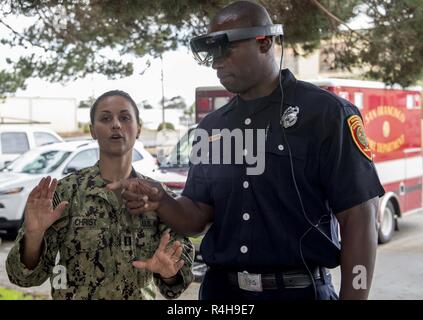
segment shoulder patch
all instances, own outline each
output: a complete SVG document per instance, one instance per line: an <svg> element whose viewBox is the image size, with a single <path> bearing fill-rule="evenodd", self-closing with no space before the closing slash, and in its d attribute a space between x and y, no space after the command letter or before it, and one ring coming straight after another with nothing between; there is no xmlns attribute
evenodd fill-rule
<svg viewBox="0 0 423 320"><path fill-rule="evenodd" d="M363 123L361 118L357 115L351 115L347 120L347 121L353 141L360 151L368 160L372 161L373 159L372 154L365 132Z"/></svg>

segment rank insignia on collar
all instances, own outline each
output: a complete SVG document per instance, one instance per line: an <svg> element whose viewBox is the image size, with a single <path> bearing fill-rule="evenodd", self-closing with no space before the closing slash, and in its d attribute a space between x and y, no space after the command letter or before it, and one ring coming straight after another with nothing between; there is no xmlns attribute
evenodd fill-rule
<svg viewBox="0 0 423 320"><path fill-rule="evenodd" d="M289 106L284 112L281 118L281 124L285 129L291 127L296 124L297 120L298 120L299 108L298 106Z"/></svg>
<svg viewBox="0 0 423 320"><path fill-rule="evenodd" d="M347 120L348 125L351 133L352 138L355 144L361 152L368 160L372 161L373 159L372 154L365 132L362 120L358 115L351 115Z"/></svg>

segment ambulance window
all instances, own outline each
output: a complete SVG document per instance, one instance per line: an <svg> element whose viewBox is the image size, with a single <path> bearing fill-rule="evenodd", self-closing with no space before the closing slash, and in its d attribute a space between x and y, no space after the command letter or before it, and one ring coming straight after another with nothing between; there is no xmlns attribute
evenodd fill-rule
<svg viewBox="0 0 423 320"><path fill-rule="evenodd" d="M216 110L223 106L228 102L230 98L228 97L215 97L214 100L214 110Z"/></svg>
<svg viewBox="0 0 423 320"><path fill-rule="evenodd" d="M409 93L406 97L406 108L409 109L413 109L414 107L414 95L410 94Z"/></svg>
<svg viewBox="0 0 423 320"><path fill-rule="evenodd" d="M415 107L419 109L420 107L421 109L421 99L420 95L415 95Z"/></svg>
<svg viewBox="0 0 423 320"><path fill-rule="evenodd" d="M340 91L339 94L340 97L344 99L349 100L349 94L348 92Z"/></svg>
<svg viewBox="0 0 423 320"><path fill-rule="evenodd" d="M364 96L363 92L355 92L354 95L354 103L357 108L362 109L363 109L364 101Z"/></svg>

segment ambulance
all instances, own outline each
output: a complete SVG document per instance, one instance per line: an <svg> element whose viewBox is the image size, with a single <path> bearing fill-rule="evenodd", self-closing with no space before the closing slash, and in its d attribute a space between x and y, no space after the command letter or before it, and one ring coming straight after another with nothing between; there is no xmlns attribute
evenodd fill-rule
<svg viewBox="0 0 423 320"><path fill-rule="evenodd" d="M343 98L348 100L358 107L362 115L369 146L381 181L387 193L380 200L380 212L378 218L378 235L380 243L385 243L391 240L395 230L399 230L398 219L407 214L418 211L423 207L422 199L422 188L423 162L421 145L422 141L422 134L421 87L402 88L398 86L387 86L381 82L327 78L308 81ZM208 113L219 108L227 103L233 95L221 87L197 87L196 92L196 120L197 124Z"/></svg>

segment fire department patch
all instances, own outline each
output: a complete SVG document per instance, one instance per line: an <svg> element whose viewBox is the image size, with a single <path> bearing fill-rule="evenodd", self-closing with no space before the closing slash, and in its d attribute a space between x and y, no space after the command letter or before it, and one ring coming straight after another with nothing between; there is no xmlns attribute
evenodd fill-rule
<svg viewBox="0 0 423 320"><path fill-rule="evenodd" d="M365 134L363 123L361 119L358 115L352 115L354 116L350 116L347 120L348 125L350 129L351 135L356 145L361 152L365 157L371 161L372 161L372 154L367 138Z"/></svg>

